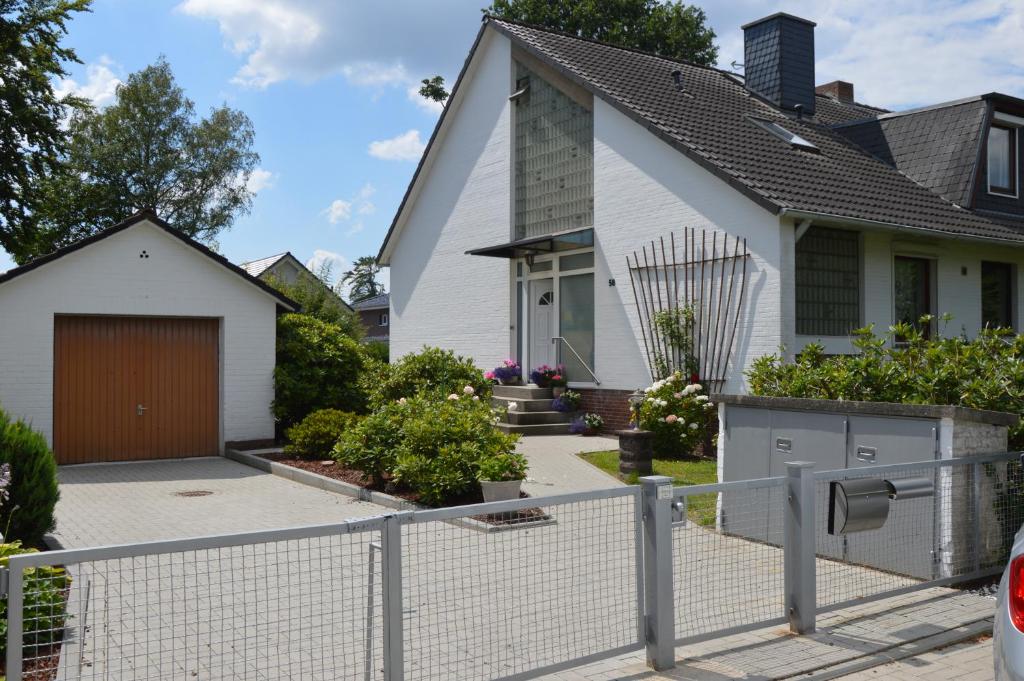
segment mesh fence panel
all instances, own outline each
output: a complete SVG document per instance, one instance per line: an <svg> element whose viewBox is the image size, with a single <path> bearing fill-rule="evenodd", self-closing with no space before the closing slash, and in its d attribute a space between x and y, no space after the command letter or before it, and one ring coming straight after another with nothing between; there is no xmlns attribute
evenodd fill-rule
<svg viewBox="0 0 1024 681"><path fill-rule="evenodd" d="M685 496L687 520L673 525L673 581L677 639L683 640L705 636L714 632L777 620L783 616L784 589L783 530L785 503L785 487L776 485L708 494Z"/></svg>
<svg viewBox="0 0 1024 681"><path fill-rule="evenodd" d="M634 494L603 499L546 505L539 499L537 509L482 518L490 527L447 521L416 522L403 526L403 578L405 679L457 679L467 681L501 678L639 644L637 537L640 529Z"/></svg>
<svg viewBox="0 0 1024 681"><path fill-rule="evenodd" d="M829 535L827 530L830 478L816 481L817 526L816 530L818 607L822 608L909 587L932 580L970 578L985 570L999 571L1005 563L1014 535L1024 520L1024 487L1021 483L1021 467L1017 460L1007 460L976 464L955 461L950 465L913 467L883 474L886 480L926 479L934 485L934 495L915 499L894 499L889 504L889 515L884 525L878 529L838 536ZM850 469L833 478L852 479L879 476L872 468Z"/></svg>
<svg viewBox="0 0 1024 681"><path fill-rule="evenodd" d="M370 544L379 542L379 532L365 532L74 563L61 567L24 568L23 679L59 679L254 679L291 678L314 679L382 679L382 576L380 551Z"/></svg>

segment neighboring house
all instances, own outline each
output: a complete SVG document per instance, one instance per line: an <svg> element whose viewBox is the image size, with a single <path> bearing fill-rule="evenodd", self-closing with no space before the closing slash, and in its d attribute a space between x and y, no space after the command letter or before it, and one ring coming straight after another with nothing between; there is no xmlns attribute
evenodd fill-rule
<svg viewBox="0 0 1024 681"><path fill-rule="evenodd" d="M218 455L227 443L268 441L274 438L274 420L270 409L274 393L276 315L296 308L294 302L199 243L183 235L150 212L142 212L113 227L0 275L0 406L14 417L26 419L52 443L58 463L73 463Z"/></svg>
<svg viewBox="0 0 1024 681"><path fill-rule="evenodd" d="M239 266L251 275L265 282L269 282L275 279L289 285L296 285L303 277L307 277L323 286L331 295L348 308L352 309L331 287L325 284L320 279L289 252L286 252L248 262L241 263Z"/></svg>
<svg viewBox="0 0 1024 681"><path fill-rule="evenodd" d="M376 296L352 303L352 308L357 311L365 331L365 341L376 341L389 343L390 298L388 292Z"/></svg>
<svg viewBox="0 0 1024 681"><path fill-rule="evenodd" d="M626 258L647 243L691 226L745 238L750 253L746 294L725 391L741 392L752 360L784 346L790 354L817 340L831 353L852 352L849 331L872 322L883 330L897 320L915 320L924 313L952 313L954 332L976 333L985 324L1019 326L1024 301L1018 269L1024 262L1024 206L1020 190L1020 140L1024 119L1024 101L996 93L893 114L854 102L852 84L837 82L814 87L814 23L777 13L745 26L745 77L502 20L486 19L378 256L391 270L391 344L394 357L426 344L448 347L488 368L511 354L529 368L556 359L554 337L565 337L601 382L578 366L570 370L571 383L585 392L585 407L612 409L621 424L625 394L651 381Z"/></svg>

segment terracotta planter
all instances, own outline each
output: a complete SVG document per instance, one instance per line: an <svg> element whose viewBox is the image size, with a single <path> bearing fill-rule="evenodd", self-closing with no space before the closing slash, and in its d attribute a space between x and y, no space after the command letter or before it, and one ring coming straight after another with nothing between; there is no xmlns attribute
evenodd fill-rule
<svg viewBox="0 0 1024 681"><path fill-rule="evenodd" d="M509 481L480 481L483 497L485 502L492 502L512 500L520 498L522 480L513 480Z"/></svg>

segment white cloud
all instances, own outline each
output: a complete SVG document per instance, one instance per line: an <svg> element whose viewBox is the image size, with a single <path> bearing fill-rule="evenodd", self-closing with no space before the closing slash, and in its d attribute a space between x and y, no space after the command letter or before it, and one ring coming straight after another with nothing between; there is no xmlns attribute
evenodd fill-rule
<svg viewBox="0 0 1024 681"><path fill-rule="evenodd" d="M351 202L340 199L336 199L331 204L324 212L327 216L330 223L335 224L341 221L349 219L351 215L352 206Z"/></svg>
<svg viewBox="0 0 1024 681"><path fill-rule="evenodd" d="M416 161L421 157L425 147L418 130L412 129L393 138L371 142L368 149L369 154L374 157L385 160L393 160Z"/></svg>
<svg viewBox="0 0 1024 681"><path fill-rule="evenodd" d="M465 0L392 0L385 11L376 3L321 0L183 0L176 8L186 15L217 22L227 47L245 60L234 78L238 84L261 88L285 80L294 79L307 82L340 73L359 86L406 85L412 80L410 74L454 73L460 65L479 25L479 11Z"/></svg>
<svg viewBox="0 0 1024 681"><path fill-rule="evenodd" d="M855 83L857 100L887 108L900 109L995 91L1024 96L1024 53L1019 49L1020 37L1024 32L1024 3L1014 0L865 0L853 3L843 0L783 0L776 9L817 21L815 36L817 83L840 79ZM742 32L738 26L768 13L760 0L726 0L707 4L709 17L720 38L720 66L728 68L731 61L743 62Z"/></svg>
<svg viewBox="0 0 1024 681"><path fill-rule="evenodd" d="M346 257L338 253L322 249L316 249L311 257L305 264L310 271L317 273L324 264L329 264L336 279L343 272L348 269L350 262Z"/></svg>
<svg viewBox="0 0 1024 681"><path fill-rule="evenodd" d="M276 179L275 174L262 168L256 168L251 173L246 184L247 188L251 193L256 194L265 189L272 188Z"/></svg>
<svg viewBox="0 0 1024 681"><path fill-rule="evenodd" d="M60 78L54 85L54 91L57 96L75 95L90 100L95 107L103 107L113 102L115 98L117 86L122 82L113 70L119 66L105 54L96 62L86 66L85 82L80 83L71 78Z"/></svg>
<svg viewBox="0 0 1024 681"><path fill-rule="evenodd" d="M359 221L354 223L351 228L345 232L346 237L351 237L363 231L365 227L363 221Z"/></svg>

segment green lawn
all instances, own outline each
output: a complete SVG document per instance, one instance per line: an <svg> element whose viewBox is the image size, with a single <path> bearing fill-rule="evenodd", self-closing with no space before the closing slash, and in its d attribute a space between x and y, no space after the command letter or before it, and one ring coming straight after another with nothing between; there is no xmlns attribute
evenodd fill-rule
<svg viewBox="0 0 1024 681"><path fill-rule="evenodd" d="M713 483L717 482L717 464L715 460L676 460L654 459L653 464L653 474L672 477L674 486L683 486ZM716 494L695 495L687 498L687 514L689 519L701 525L715 525ZM624 479L618 472L618 450L595 452L578 454L581 458L606 472L631 484L637 483L635 474Z"/></svg>

